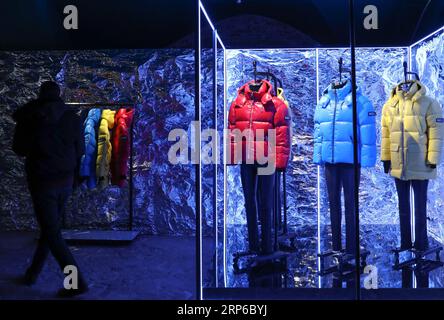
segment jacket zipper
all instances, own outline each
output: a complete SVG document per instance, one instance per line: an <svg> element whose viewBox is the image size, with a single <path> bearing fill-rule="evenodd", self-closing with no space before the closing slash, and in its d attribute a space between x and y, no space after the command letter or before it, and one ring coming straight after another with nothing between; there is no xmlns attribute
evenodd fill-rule
<svg viewBox="0 0 444 320"><path fill-rule="evenodd" d="M336 121L337 103L337 93L335 89L335 102L334 111L333 120L332 137L332 163L335 163L334 151L335 147L335 127Z"/></svg>
<svg viewBox="0 0 444 320"><path fill-rule="evenodd" d="M249 124L249 128L252 129L252 120L253 110L255 103L254 95L252 93L252 102L250 110L250 117Z"/></svg>
<svg viewBox="0 0 444 320"><path fill-rule="evenodd" d="M405 172L405 166L406 162L404 148L404 128L405 110L405 105L404 101L402 101L401 108L402 109L401 116L401 148L402 164L401 179L403 180Z"/></svg>

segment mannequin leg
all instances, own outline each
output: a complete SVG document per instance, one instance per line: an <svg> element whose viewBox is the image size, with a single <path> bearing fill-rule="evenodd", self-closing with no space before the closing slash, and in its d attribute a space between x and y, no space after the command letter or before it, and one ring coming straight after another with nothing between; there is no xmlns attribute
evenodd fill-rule
<svg viewBox="0 0 444 320"><path fill-rule="evenodd" d="M413 288L413 270L409 267L405 267L403 268L402 269L402 274L401 272L402 278L402 288Z"/></svg>
<svg viewBox="0 0 444 320"><path fill-rule="evenodd" d="M395 181L398 197L398 204L400 220L401 247L401 249L407 249L412 246L411 229L411 218L410 195L410 191L411 181L404 181L399 179L395 179Z"/></svg>
<svg viewBox="0 0 444 320"><path fill-rule="evenodd" d="M419 250L425 250L428 248L427 225L427 198L428 180L412 180L412 184L414 193L415 221L415 248Z"/></svg>
<svg viewBox="0 0 444 320"><path fill-rule="evenodd" d="M346 253L354 255L356 251L356 234L357 230L356 221L356 206L354 193L355 191L355 182L354 165L345 165L341 171L341 180L344 191L345 218L346 226ZM360 171L358 177L360 179Z"/></svg>
<svg viewBox="0 0 444 320"><path fill-rule="evenodd" d="M261 245L262 253L268 254L273 252L273 243L272 230L273 220L274 204L275 182L275 174L270 175L258 175L258 193L260 201L259 202L259 210L261 222Z"/></svg>
<svg viewBox="0 0 444 320"><path fill-rule="evenodd" d="M258 225L257 202L256 203L257 174L257 170L255 166L247 164L241 164L241 179L243 190L245 202L246 216L247 220L248 234L249 250L253 252L259 252Z"/></svg>
<svg viewBox="0 0 444 320"><path fill-rule="evenodd" d="M325 164L325 175L327 187L329 203L332 237L333 250L338 251L342 249L341 238L341 220L342 216L341 203L341 194L340 171L338 165L330 164Z"/></svg>
<svg viewBox="0 0 444 320"><path fill-rule="evenodd" d="M416 283L417 284L416 287L419 288L429 288L429 272L427 271L415 271Z"/></svg>

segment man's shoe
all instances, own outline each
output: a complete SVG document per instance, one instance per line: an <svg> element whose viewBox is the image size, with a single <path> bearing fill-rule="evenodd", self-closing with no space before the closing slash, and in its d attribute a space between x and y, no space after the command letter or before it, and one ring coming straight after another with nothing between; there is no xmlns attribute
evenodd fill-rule
<svg viewBox="0 0 444 320"><path fill-rule="evenodd" d="M63 288L61 289L57 292L57 296L60 298L69 298L77 296L85 293L89 291L89 289L87 285L82 285L84 286L79 286L79 288L77 289L67 289Z"/></svg>
<svg viewBox="0 0 444 320"><path fill-rule="evenodd" d="M37 280L37 275L33 273L28 270L25 274L22 279L22 283L27 286L31 286L35 284Z"/></svg>

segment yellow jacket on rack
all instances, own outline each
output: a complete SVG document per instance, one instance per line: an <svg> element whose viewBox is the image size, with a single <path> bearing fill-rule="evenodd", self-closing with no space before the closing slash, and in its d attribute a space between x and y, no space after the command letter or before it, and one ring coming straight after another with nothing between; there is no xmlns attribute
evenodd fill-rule
<svg viewBox="0 0 444 320"><path fill-rule="evenodd" d="M411 85L410 89L405 92L398 86L392 90L391 96L384 106L382 118L382 134L381 161L391 161L391 175L396 178L403 180L424 180L436 178L437 172L436 167L440 162L444 137L444 122L442 110L438 102L430 97L426 96L426 88L418 81L409 81Z"/></svg>
<svg viewBox="0 0 444 320"><path fill-rule="evenodd" d="M114 121L115 111L107 109L102 111L98 135L98 149L96 165L96 172L98 183L99 188L104 188L109 185L110 164L112 152L111 134L110 130L114 127Z"/></svg>

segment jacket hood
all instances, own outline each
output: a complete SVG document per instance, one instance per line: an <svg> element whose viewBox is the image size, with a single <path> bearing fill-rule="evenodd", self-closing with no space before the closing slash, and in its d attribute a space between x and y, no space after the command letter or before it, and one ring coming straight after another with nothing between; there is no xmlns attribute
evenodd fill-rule
<svg viewBox="0 0 444 320"><path fill-rule="evenodd" d="M273 88L270 82L266 80L261 80L259 89L257 91L253 91L249 86L257 83L253 80L247 83L241 87L238 91L238 96L236 99L236 104L240 105L244 105L247 100L259 100L264 105L271 101L273 97L271 91L272 93Z"/></svg>
<svg viewBox="0 0 444 320"><path fill-rule="evenodd" d="M340 100L344 100L352 91L352 85L350 80L348 78L345 83L343 87L335 89L333 83L328 86L324 91L323 94L328 94L329 99L331 100L335 100L335 98L339 99Z"/></svg>
<svg viewBox="0 0 444 320"><path fill-rule="evenodd" d="M407 92L403 91L400 87L400 85L398 85L392 90L391 97L396 97L403 100L408 99L415 101L422 96L426 95L426 89L422 83L416 80L408 80L407 83L411 83L411 85L408 91Z"/></svg>

